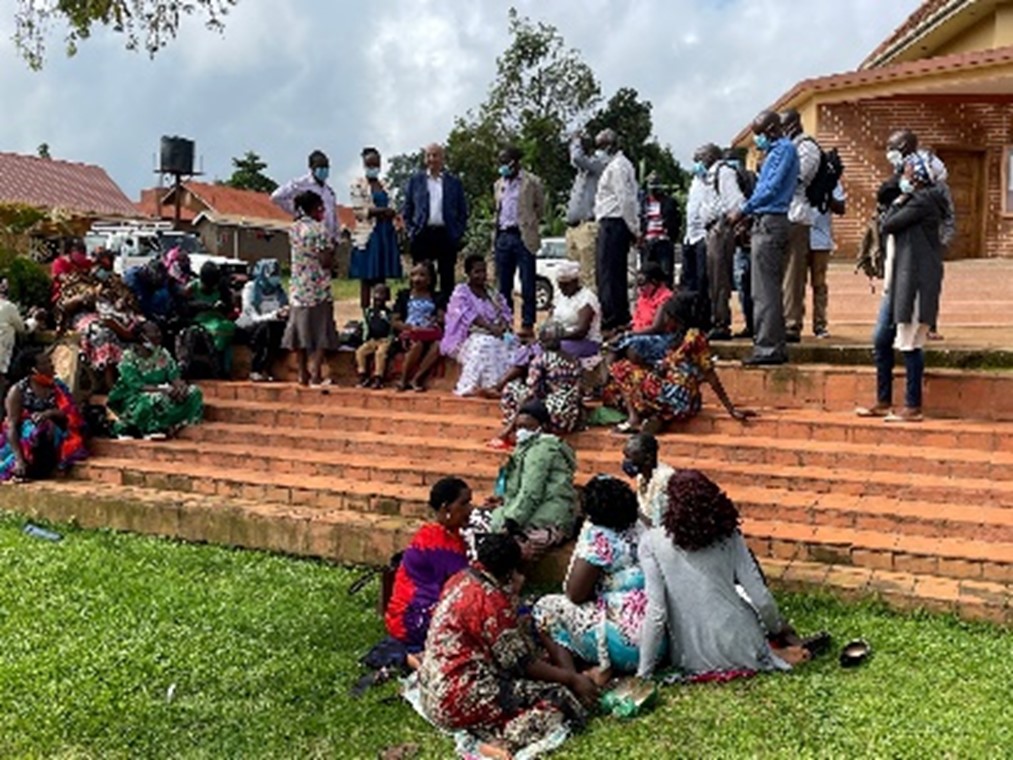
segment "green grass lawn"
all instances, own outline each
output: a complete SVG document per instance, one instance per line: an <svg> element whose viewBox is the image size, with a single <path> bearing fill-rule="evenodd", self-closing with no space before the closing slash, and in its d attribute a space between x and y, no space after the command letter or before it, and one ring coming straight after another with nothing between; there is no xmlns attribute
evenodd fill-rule
<svg viewBox="0 0 1013 760"><path fill-rule="evenodd" d="M346 595L356 571L278 556L100 532L67 531L64 542L51 543L23 535L19 518L1 517L0 532L0 757L126 758L192 757L373 758L384 747L409 742L419 745L421 758L450 758L452 746L399 701L382 702L395 691L392 683L353 701L346 692L360 671L356 660L383 631L374 609L376 585L354 598ZM790 675L764 677L731 685L666 688L655 711L628 724L600 717L555 758L777 757L1008 757L1013 748L1013 635L1000 629L936 616L900 616L872 603L849 607L824 596L782 595L783 609L802 631L828 627L839 641L862 634L874 645L875 655L863 669L842 672L831 657Z"/></svg>

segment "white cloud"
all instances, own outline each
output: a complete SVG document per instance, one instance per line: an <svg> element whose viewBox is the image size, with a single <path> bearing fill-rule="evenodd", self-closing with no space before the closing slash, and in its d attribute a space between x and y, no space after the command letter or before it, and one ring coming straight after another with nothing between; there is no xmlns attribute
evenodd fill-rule
<svg viewBox="0 0 1013 760"><path fill-rule="evenodd" d="M374 143L386 155L408 151L447 134L454 118L481 103L495 74L495 60L507 44L507 4L483 0L389 0L381 6L304 0L240 0L226 21L225 37L204 31L198 20L187 20L177 41L151 61L144 55L125 52L117 35L101 32L83 44L76 59L64 59L57 29L44 72L30 73L9 44L0 46L0 91L4 95L5 118L0 119L0 150L32 152L40 142L49 141L55 156L103 164L130 195L152 182L151 162L160 134L180 133L195 139L209 176L228 176L231 158L249 149L259 151L278 180L305 171L305 156L316 146L330 153L340 197L349 178L358 171L361 146ZM850 0L809 0L801 14L796 0L516 0L520 13L555 25L598 74L606 98L621 86L631 86L654 104L655 133L684 158L702 141L725 141L799 79L852 68L918 4L918 0ZM11 18L0 16L0 36L10 38Z"/></svg>

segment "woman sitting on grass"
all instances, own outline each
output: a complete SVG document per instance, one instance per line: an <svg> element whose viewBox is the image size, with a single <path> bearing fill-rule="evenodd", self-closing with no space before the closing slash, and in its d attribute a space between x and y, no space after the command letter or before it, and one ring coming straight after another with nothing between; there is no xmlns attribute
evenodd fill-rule
<svg viewBox="0 0 1013 760"><path fill-rule="evenodd" d="M617 431L623 433L643 432L656 435L667 423L688 421L700 412L702 404L701 387L705 383L711 386L729 414L737 420L744 420L753 413L738 409L732 404L716 373L707 340L695 321L695 293L681 292L666 303L661 312L666 331L673 336L670 348L658 359L640 354L631 347L624 358L610 365L610 384L606 391L606 404L623 407L629 418L618 426Z"/></svg>
<svg viewBox="0 0 1013 760"><path fill-rule="evenodd" d="M418 263L413 266L409 276L410 288L399 292L394 305L394 328L398 333L400 342L406 353L403 360L402 372L398 390L422 392L426 390L425 379L440 357L440 341L443 335L442 324L444 313L433 291L433 271L430 263Z"/></svg>
<svg viewBox="0 0 1013 760"><path fill-rule="evenodd" d="M108 398L108 407L117 417L112 431L119 436L141 436L152 440L162 439L174 434L185 425L199 423L203 414L203 401L200 389L181 380L179 366L167 350L161 346L161 332L153 322L146 322L140 328L139 343L127 350L119 369L119 378Z"/></svg>
<svg viewBox="0 0 1013 760"><path fill-rule="evenodd" d="M644 575L648 602L642 638L638 676L650 677L655 669L667 627L672 664L690 676L747 675L759 671L786 670L808 659L809 653L801 647L795 632L782 618L761 573L740 532L738 511L722 490L697 470L678 470L668 481L668 507L662 518L663 526L650 529L640 539L639 558ZM767 639L768 634L793 645L774 651ZM749 601L740 596L736 586L742 587Z"/></svg>
<svg viewBox="0 0 1013 760"><path fill-rule="evenodd" d="M435 519L418 530L405 550L395 576L393 591L385 613L385 625L390 636L403 644L409 655L422 651L430 625L431 616L445 584L449 578L467 566L467 548L460 531L467 525L471 510L472 491L460 478L443 478L431 488L429 500Z"/></svg>
<svg viewBox="0 0 1013 760"><path fill-rule="evenodd" d="M619 479L599 474L584 487L582 503L586 519L577 540L563 586L565 593L544 596L536 603L533 614L544 644L554 659L570 670L576 670L575 656L582 666L596 666L586 672L600 686L605 686L614 671L632 673L636 671L640 656L641 631L646 609L644 578L637 559L638 535L638 502L633 490ZM663 648L664 640L655 643Z"/></svg>
<svg viewBox="0 0 1013 760"><path fill-rule="evenodd" d="M590 678L540 659L531 637L529 625L522 622L517 613L517 594L524 577L517 573L522 554L514 539L504 535L483 535L477 545L478 562L451 578L434 613L419 673L422 706L428 718L444 730L465 730L487 743L481 749L485 757L506 758L527 746L586 723L587 713L583 704L593 704L598 692Z"/></svg>
<svg viewBox="0 0 1013 760"><path fill-rule="evenodd" d="M451 296L447 311L446 330L440 346L442 354L453 358L460 364L460 375L454 394L464 396L493 394L497 384L510 368L512 356L511 345L511 332L512 314L505 298L487 284L487 267L484 257L474 254L466 257L464 265L467 281L458 285Z"/></svg>
<svg viewBox="0 0 1013 760"><path fill-rule="evenodd" d="M17 482L29 479L35 480L48 478L57 470L64 470L87 456L83 437L84 421L67 386L54 376L53 362L48 352L24 352L18 358L16 376L21 378L9 390L6 397L6 418L0 434L0 482Z"/></svg>

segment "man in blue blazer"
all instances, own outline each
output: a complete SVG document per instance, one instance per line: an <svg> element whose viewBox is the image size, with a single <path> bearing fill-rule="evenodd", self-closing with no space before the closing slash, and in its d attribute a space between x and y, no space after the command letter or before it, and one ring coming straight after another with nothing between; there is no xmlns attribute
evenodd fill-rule
<svg viewBox="0 0 1013 760"><path fill-rule="evenodd" d="M462 183L458 178L444 171L444 151L441 145L431 144L425 150L426 170L417 172L408 181L402 213L409 236L412 262L429 261L437 267L439 276L438 290L448 298L454 287L457 252L461 249L467 222L468 212Z"/></svg>

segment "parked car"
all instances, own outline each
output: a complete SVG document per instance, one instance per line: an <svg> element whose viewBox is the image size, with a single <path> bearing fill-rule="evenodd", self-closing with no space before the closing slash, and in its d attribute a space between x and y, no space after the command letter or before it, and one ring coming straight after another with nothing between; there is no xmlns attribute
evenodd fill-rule
<svg viewBox="0 0 1013 760"><path fill-rule="evenodd" d="M543 238L541 247L536 255L536 281L535 290L537 310L542 311L550 309L553 303L557 286L557 275L560 264L567 259L565 238ZM520 294L521 288L519 274L515 279L514 289L516 294Z"/></svg>

